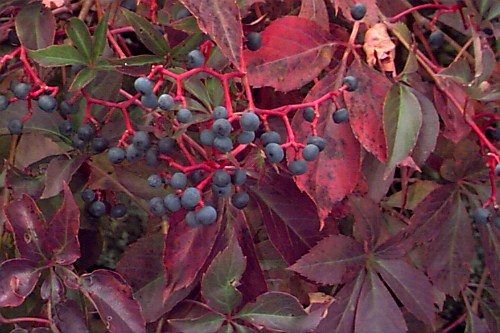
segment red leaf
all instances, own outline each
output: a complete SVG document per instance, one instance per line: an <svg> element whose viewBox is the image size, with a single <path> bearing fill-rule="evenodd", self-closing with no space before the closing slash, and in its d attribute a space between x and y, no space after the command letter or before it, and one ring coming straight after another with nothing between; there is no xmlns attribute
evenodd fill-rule
<svg viewBox="0 0 500 333"><path fill-rule="evenodd" d="M327 144L324 150L314 162L308 163L308 170L305 175L295 178L295 182L301 190L306 192L316 204L322 221L327 217L336 202L341 200L355 189L361 169L360 147L352 132L351 128L346 124L335 124L332 119L331 112L332 102L322 104L320 108L320 116L317 126L317 134L325 139ZM331 72L315 85L307 96L305 101L311 101L316 99L330 91L337 77L337 72ZM311 129L309 124L303 121L302 112L297 112L294 116L292 124L298 142L307 142L307 138L311 135ZM294 149L289 149L286 154L289 160L293 159Z"/></svg>
<svg viewBox="0 0 500 333"><path fill-rule="evenodd" d="M360 269L364 266L366 258L362 245L349 237L341 235L331 235L321 241L305 255L288 269L296 272L309 279L322 284L336 284L345 283L358 274Z"/></svg>
<svg viewBox="0 0 500 333"><path fill-rule="evenodd" d="M130 288L119 274L108 270L103 270L99 269L89 274L85 274L80 277L80 290L89 298L96 308L102 320L106 325L110 333L146 333L145 322L142 316L140 307L136 300L132 297L132 292Z"/></svg>
<svg viewBox="0 0 500 333"><path fill-rule="evenodd" d="M372 271L368 271L367 276L363 284L360 294L357 306L355 322L355 333L363 333L367 332L376 333L385 333L389 332L394 333L407 332L407 327L402 314L398 306L385 286L376 273Z"/></svg>
<svg viewBox="0 0 500 333"><path fill-rule="evenodd" d="M51 253L51 258L59 264L68 265L76 261L80 256L80 246L78 238L80 211L73 197L73 195L68 185L64 182L63 186L64 190L64 199L61 207L56 213L48 226L46 243L44 244L44 248L47 253Z"/></svg>
<svg viewBox="0 0 500 333"><path fill-rule="evenodd" d="M235 0L181 0L180 2L197 18L199 27L202 31L210 35L219 47L224 55L231 61L236 68L241 69L242 42L243 32L241 22L240 12Z"/></svg>
<svg viewBox="0 0 500 333"><path fill-rule="evenodd" d="M45 184L45 188L42 194L41 198L43 199L52 197L58 195L63 189L63 182L70 183L74 173L77 171L85 160L83 157L69 158L62 156L61 157L55 158L50 161L46 171Z"/></svg>
<svg viewBox="0 0 500 333"><path fill-rule="evenodd" d="M377 5L377 1L369 0L330 0L334 3L335 9L337 12L340 8L343 14L343 15L349 19L353 20L350 14L350 8L357 3L363 3L367 9L367 12L363 21L366 21L370 26L378 22L379 22L379 18L378 14L379 10Z"/></svg>
<svg viewBox="0 0 500 333"><path fill-rule="evenodd" d="M55 304L52 312L53 316L54 323L61 332L82 333L88 333L89 331L86 325L85 317L78 304L78 303L71 299L66 299L65 301L59 302Z"/></svg>
<svg viewBox="0 0 500 333"><path fill-rule="evenodd" d="M484 249L484 254L486 266L488 267L490 274L490 278L493 285L496 289L500 291L500 229L499 229L491 224L484 226L482 225L478 225L482 245Z"/></svg>
<svg viewBox="0 0 500 333"><path fill-rule="evenodd" d="M301 4L301 9L298 17L304 18L317 23L322 28L327 31L329 30L329 21L327 9L324 0L303 0Z"/></svg>
<svg viewBox="0 0 500 333"><path fill-rule="evenodd" d="M36 262L26 259L12 259L1 262L0 266L0 307L13 307L21 305L27 296L32 292L36 285L41 274L41 272Z"/></svg>
<svg viewBox="0 0 500 333"><path fill-rule="evenodd" d="M394 293L407 309L418 319L432 326L434 325L435 314L434 311L434 304L433 287L425 274L402 260L388 260L378 259L376 269L380 273L382 278L388 285Z"/></svg>
<svg viewBox="0 0 500 333"><path fill-rule="evenodd" d="M384 228L384 218L379 206L369 199L364 197L349 196L349 203L351 207L354 218L353 232L354 236L358 242L367 244L369 250L373 249L378 244L384 241L388 236L388 235Z"/></svg>
<svg viewBox="0 0 500 333"><path fill-rule="evenodd" d="M318 233L320 225L316 210L312 202L305 194L301 193L290 179L273 175L272 180L263 184L259 187L250 187L252 196L256 199L263 217L265 226L271 241L281 255L289 264L293 263L317 243L326 233Z"/></svg>
<svg viewBox="0 0 500 333"><path fill-rule="evenodd" d="M280 91L290 91L301 87L312 80L330 63L333 52L333 46L329 33L318 26L315 22L294 16L286 16L273 21L262 33L262 47L256 51L245 51L244 55L247 66L248 75L250 84L255 87L271 86Z"/></svg>
<svg viewBox="0 0 500 333"><path fill-rule="evenodd" d="M38 261L45 258L45 253L41 252L46 248L43 245L46 239L46 223L45 219L32 198L24 194L21 199L13 201L5 207L5 212L7 219L11 226L14 233L16 246L22 257Z"/></svg>
<svg viewBox="0 0 500 333"><path fill-rule="evenodd" d="M381 73L372 69L358 62L354 62L349 71L349 75L351 75L358 79L359 83L359 88L353 93L348 92L344 93L345 102L349 112L349 122L356 137L364 148L369 152L373 154L382 162L387 161L387 151L385 137L383 129L383 105L385 97L392 86L391 82Z"/></svg>
<svg viewBox="0 0 500 333"><path fill-rule="evenodd" d="M338 332L349 333L354 331L354 323L356 312L356 308L361 290L363 284L366 276L365 270L361 270L356 279L344 285L340 291L335 297L335 301L330 306L327 311L327 315L319 324L314 333L325 333Z"/></svg>

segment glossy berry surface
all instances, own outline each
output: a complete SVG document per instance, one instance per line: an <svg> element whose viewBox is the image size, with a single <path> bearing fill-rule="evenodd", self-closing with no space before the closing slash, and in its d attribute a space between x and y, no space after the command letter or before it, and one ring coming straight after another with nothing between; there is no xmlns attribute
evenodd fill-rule
<svg viewBox="0 0 500 333"><path fill-rule="evenodd" d="M238 209L242 209L246 207L248 205L250 198L247 192L237 192L237 193L233 194L231 198L231 201L232 205Z"/></svg>
<svg viewBox="0 0 500 333"><path fill-rule="evenodd" d="M346 122L349 118L349 114L347 109L345 108L340 108L334 112L332 118L334 122L334 123L338 124Z"/></svg>
<svg viewBox="0 0 500 333"><path fill-rule="evenodd" d="M193 50L188 53L187 58L187 65L188 69L198 68L202 66L203 66L204 62L205 62L205 58L202 52L198 50Z"/></svg>
<svg viewBox="0 0 500 333"><path fill-rule="evenodd" d="M39 99L38 101L38 105L41 110L48 113L51 113L55 111L57 107L57 102L55 98L53 96L49 95L42 95Z"/></svg>
<svg viewBox="0 0 500 333"><path fill-rule="evenodd" d="M192 228L197 228L201 226L201 225L196 217L196 213L193 211L191 211L186 214L185 221L188 226Z"/></svg>
<svg viewBox="0 0 500 333"><path fill-rule="evenodd" d="M307 122L311 122L314 120L315 116L315 111L313 107L308 107L304 109L302 114L305 121L306 120Z"/></svg>
<svg viewBox="0 0 500 333"><path fill-rule="evenodd" d="M167 111L171 109L174 105L174 99L171 95L167 94L162 94L158 99L158 106L163 110Z"/></svg>
<svg viewBox="0 0 500 333"><path fill-rule="evenodd" d="M23 100L27 98L32 85L22 82L15 85L12 91L15 97L19 99Z"/></svg>
<svg viewBox="0 0 500 333"><path fill-rule="evenodd" d="M158 149L155 147L150 147L146 152L146 162L148 166L152 167L156 167L160 165L160 161L158 158Z"/></svg>
<svg viewBox="0 0 500 333"><path fill-rule="evenodd" d="M156 108L158 105L158 99L155 94L150 94L148 95L143 95L140 100L143 105L148 108Z"/></svg>
<svg viewBox="0 0 500 333"><path fill-rule="evenodd" d="M171 152L175 145L175 140L169 137L165 137L161 139L160 139L158 143L158 148L159 152L163 154L167 154L170 152Z"/></svg>
<svg viewBox="0 0 500 333"><path fill-rule="evenodd" d="M109 140L107 138L103 137L94 137L92 141L92 148L95 152L100 153L104 151L108 148L109 144Z"/></svg>
<svg viewBox="0 0 500 333"><path fill-rule="evenodd" d="M77 134L80 139L86 142L90 141L93 137L95 133L95 132L94 128L90 125L89 124L85 124L79 128Z"/></svg>
<svg viewBox="0 0 500 333"><path fill-rule="evenodd" d="M76 109L73 104L70 104L66 101L62 101L60 104L60 112L63 116L72 114L76 112Z"/></svg>
<svg viewBox="0 0 500 333"><path fill-rule="evenodd" d="M153 92L153 83L148 79L144 77L140 77L136 79L134 83L134 87L136 91L142 95L151 95Z"/></svg>
<svg viewBox="0 0 500 333"><path fill-rule="evenodd" d="M212 186L212 190L213 194L217 197L228 197L230 193L232 188L231 184L230 184L223 186L219 186L213 183Z"/></svg>
<svg viewBox="0 0 500 333"><path fill-rule="evenodd" d="M361 3L357 3L350 8L350 12L353 19L356 20L361 20L366 14L366 9L365 5Z"/></svg>
<svg viewBox="0 0 500 333"><path fill-rule="evenodd" d="M137 148L134 144L131 144L127 146L126 151L126 157L128 161L132 163L137 161L141 159L143 155L143 151Z"/></svg>
<svg viewBox="0 0 500 333"><path fill-rule="evenodd" d="M434 30L430 35L428 40L429 46L430 46L432 50L436 50L440 48L443 44L444 40L444 35L441 31L437 30Z"/></svg>
<svg viewBox="0 0 500 333"><path fill-rule="evenodd" d="M240 186L244 184L246 181L247 177L247 173L245 170L241 169L236 169L238 170L235 170L231 178L232 183L236 186Z"/></svg>
<svg viewBox="0 0 500 333"><path fill-rule="evenodd" d="M278 163L282 161L284 157L284 152L282 148L279 144L273 143L269 143L265 148L265 153L268 159L271 163Z"/></svg>
<svg viewBox="0 0 500 333"><path fill-rule="evenodd" d="M247 36L247 44L246 42L247 47L250 51L254 51L259 50L262 44L262 38L259 32L250 32Z"/></svg>
<svg viewBox="0 0 500 333"><path fill-rule="evenodd" d="M347 76L343 79L342 84L346 86L347 86L347 91L352 92L358 89L358 82L356 78L352 76Z"/></svg>
<svg viewBox="0 0 500 333"><path fill-rule="evenodd" d="M73 131L72 125L70 121L65 121L58 125L58 127L59 131L62 135L67 136L71 135Z"/></svg>
<svg viewBox="0 0 500 333"><path fill-rule="evenodd" d="M209 129L204 129L200 134L200 141L203 145L212 146L214 142L215 136L214 132L213 131Z"/></svg>
<svg viewBox="0 0 500 333"><path fill-rule="evenodd" d="M9 100L4 95L0 95L0 111L4 111L8 106L9 104Z"/></svg>
<svg viewBox="0 0 500 333"><path fill-rule="evenodd" d="M223 119L216 119L212 126L212 130L217 136L222 137L226 137L230 134L231 130L231 126L230 122L226 119L222 118Z"/></svg>

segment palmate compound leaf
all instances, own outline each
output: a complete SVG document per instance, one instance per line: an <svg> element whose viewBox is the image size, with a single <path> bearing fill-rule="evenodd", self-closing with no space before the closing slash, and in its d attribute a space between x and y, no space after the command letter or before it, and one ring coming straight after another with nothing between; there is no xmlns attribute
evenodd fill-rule
<svg viewBox="0 0 500 333"><path fill-rule="evenodd" d="M248 304L234 317L246 321L257 327L263 327L269 330L281 332L293 332L295 333L308 332L315 328L317 324L316 320L312 320L304 310L297 298L289 294L280 292L268 292L257 297L256 301Z"/></svg>
<svg viewBox="0 0 500 333"><path fill-rule="evenodd" d="M27 296L32 292L36 285L41 274L37 263L31 260L19 258L3 261L0 265L0 307L13 307L21 305Z"/></svg>
<svg viewBox="0 0 500 333"><path fill-rule="evenodd" d="M211 36L222 52L232 63L237 69L241 69L243 30L241 23L241 19L240 12L236 3L234 0L181 0L180 2L197 18L199 27L201 30Z"/></svg>
<svg viewBox="0 0 500 333"><path fill-rule="evenodd" d="M245 51L244 55L247 66L249 81L252 86L257 87L270 86L280 91L290 91L301 87L312 80L330 63L333 52L333 45L329 32L324 30L313 21L295 16L285 16L274 21L261 33L262 39L262 47L256 51Z"/></svg>
<svg viewBox="0 0 500 333"><path fill-rule="evenodd" d="M80 277L79 286L80 290L95 306L103 322L104 322L110 333L145 333L146 331L144 318L141 313L141 309L137 301L133 298L131 288L119 274L108 270L99 269L88 274L84 274Z"/></svg>
<svg viewBox="0 0 500 333"><path fill-rule="evenodd" d="M331 235L321 241L306 254L295 263L289 269L298 273L310 280L323 284L333 285L347 282L357 275L365 264L366 258L362 244L349 237L341 235Z"/></svg>
<svg viewBox="0 0 500 333"><path fill-rule="evenodd" d="M387 167L389 172L390 171L409 156L417 141L418 136L422 123L422 110L418 100L409 87L402 84L395 84L388 93L384 101L384 107L383 111L384 117L384 132L386 140L388 156Z"/></svg>
<svg viewBox="0 0 500 333"><path fill-rule="evenodd" d="M217 311L222 313L229 314L239 305L242 299L242 294L236 287L238 286L246 266L246 259L243 255L242 249L239 245L237 240L233 237L226 248L214 258L204 275L202 279L201 292L208 306Z"/></svg>

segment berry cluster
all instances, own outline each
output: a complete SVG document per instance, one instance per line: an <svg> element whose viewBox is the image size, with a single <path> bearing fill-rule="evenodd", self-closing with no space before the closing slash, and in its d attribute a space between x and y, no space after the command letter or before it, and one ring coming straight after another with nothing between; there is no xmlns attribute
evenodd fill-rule
<svg viewBox="0 0 500 333"><path fill-rule="evenodd" d="M110 217L115 219L124 217L127 212L127 206L121 202L110 207L110 205L105 202L100 198L99 198L95 191L90 189L86 189L81 192L80 196L83 201L87 206L87 210L89 214L93 217L98 218L104 216L107 212Z"/></svg>

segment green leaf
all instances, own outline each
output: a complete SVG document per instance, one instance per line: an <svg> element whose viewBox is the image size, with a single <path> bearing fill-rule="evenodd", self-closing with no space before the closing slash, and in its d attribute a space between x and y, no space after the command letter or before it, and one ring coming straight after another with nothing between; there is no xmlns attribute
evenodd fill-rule
<svg viewBox="0 0 500 333"><path fill-rule="evenodd" d="M214 259L203 276L201 290L203 296L210 307L221 313L230 314L234 309L241 302L242 296L241 292L235 287L238 285L246 266L246 260L243 255L242 251L236 239L232 238L228 246L220 253Z"/></svg>
<svg viewBox="0 0 500 333"><path fill-rule="evenodd" d="M93 63L96 63L97 59L102 53L106 44L107 25L108 19L108 14L107 14L101 18L94 33L91 58Z"/></svg>
<svg viewBox="0 0 500 333"><path fill-rule="evenodd" d="M69 89L72 92L77 91L83 88L93 80L96 76L96 71L87 67L87 68L82 69L76 76L73 81Z"/></svg>
<svg viewBox="0 0 500 333"><path fill-rule="evenodd" d="M464 58L459 58L458 60L453 62L447 67L437 74L440 76L448 77L458 83L462 84L466 84L472 80L472 74L468 63Z"/></svg>
<svg viewBox="0 0 500 333"><path fill-rule="evenodd" d="M395 84L387 94L384 103L383 115L384 117L384 132L386 140L388 152L388 171L389 171L408 157L417 141L419 131L422 124L422 111L417 98L411 91L409 87L399 84Z"/></svg>
<svg viewBox="0 0 500 333"><path fill-rule="evenodd" d="M91 59L91 53L92 43L90 34L88 29L84 22L77 18L71 18L69 23L66 27L66 32L67 34L78 50L83 56L87 63L89 63Z"/></svg>
<svg viewBox="0 0 500 333"><path fill-rule="evenodd" d="M202 332L207 333L215 333L220 329L225 320L222 316L209 310L201 305L197 302L185 302L181 304L187 312L184 318L168 319L169 324L176 329L184 333L198 333ZM190 306L190 308L186 307Z"/></svg>
<svg viewBox="0 0 500 333"><path fill-rule="evenodd" d="M17 34L22 45L28 49L36 50L45 48L53 44L55 35L56 25L55 18L51 11L42 4L38 2L36 2L23 7L23 8L16 17L15 25Z"/></svg>
<svg viewBox="0 0 500 333"><path fill-rule="evenodd" d="M269 292L259 296L254 303L247 304L235 317L244 320L258 327L263 326L270 330L274 330L297 333L304 332L308 332L316 327L317 322L313 321L308 321L308 315L304 310L297 298L289 294L280 292Z"/></svg>
<svg viewBox="0 0 500 333"><path fill-rule="evenodd" d="M122 59L116 59L114 58L110 59L106 59L107 62L113 66L117 67L130 66L138 66L151 65L157 63L161 63L165 60L163 58L158 56L152 55L137 55L139 56L134 56Z"/></svg>
<svg viewBox="0 0 500 333"><path fill-rule="evenodd" d="M163 35L159 31L155 30L154 26L147 20L140 16L128 10L121 8L122 12L128 21L133 27L138 37L145 46L156 55L165 56L169 53L169 47Z"/></svg>
<svg viewBox="0 0 500 333"><path fill-rule="evenodd" d="M43 66L50 67L54 67L71 65L86 64L85 60L79 52L74 48L70 46L66 45L54 45L43 49L32 51L28 51L29 56L36 62Z"/></svg>

